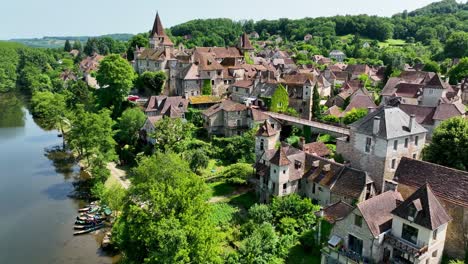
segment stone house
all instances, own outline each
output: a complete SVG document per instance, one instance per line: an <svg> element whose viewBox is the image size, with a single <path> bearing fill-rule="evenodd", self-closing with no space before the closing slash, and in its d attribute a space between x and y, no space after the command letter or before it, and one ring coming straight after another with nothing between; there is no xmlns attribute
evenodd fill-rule
<svg viewBox="0 0 468 264"><path fill-rule="evenodd" d="M304 138L300 141L299 148L295 148L285 143L279 143L279 132L266 121L260 128L257 134L255 150L257 159L256 166L257 184L256 188L261 202L269 202L273 196L282 196L294 193L308 197L318 204L325 206L340 201L345 201L349 203L355 203L373 197L375 190L372 179L366 173L335 162L326 158L330 153L325 144L318 142L306 144ZM280 144L279 150L275 147Z"/></svg>
<svg viewBox="0 0 468 264"><path fill-rule="evenodd" d="M249 122L248 118L249 110L247 106L230 100L225 100L220 103L210 107L202 112L204 120L204 126L207 130L210 135L220 135L228 137L231 136L240 135L249 128Z"/></svg>
<svg viewBox="0 0 468 264"><path fill-rule="evenodd" d="M242 80L236 82L230 86L229 91L232 100L240 103L244 103L244 102L247 98L251 97L255 83L254 80Z"/></svg>
<svg viewBox="0 0 468 264"><path fill-rule="evenodd" d="M395 174L394 181L398 182L398 191L405 197L409 197L425 183L429 183L433 192L445 208L453 220L448 226L446 244L446 252L449 256L463 259L468 241L468 172L458 170L427 162L423 161L406 158L402 158Z"/></svg>
<svg viewBox="0 0 468 264"><path fill-rule="evenodd" d="M307 42L313 39L313 36L310 34L306 34L304 37L304 41Z"/></svg>
<svg viewBox="0 0 468 264"><path fill-rule="evenodd" d="M346 57L346 56L342 51L336 50L332 50L329 54L329 56L330 58L335 60L339 62L343 62Z"/></svg>
<svg viewBox="0 0 468 264"><path fill-rule="evenodd" d="M405 200L398 191L388 191L358 204L354 210L341 220L337 220L331 234L328 244L322 251L322 263L431 263L436 264L441 263L444 248L447 226L451 219L442 205L433 193L430 187L427 183Z"/></svg>
<svg viewBox="0 0 468 264"><path fill-rule="evenodd" d="M338 138L336 146L337 150L352 167L368 172L370 177L375 181L377 190L381 192L384 190L384 185L387 180L392 180L401 158L406 157L419 158L425 143L426 135L426 130L416 122L414 116L409 116L399 108L395 107L385 107L383 106L371 111L368 115L361 119L350 125L350 135L347 137Z"/></svg>

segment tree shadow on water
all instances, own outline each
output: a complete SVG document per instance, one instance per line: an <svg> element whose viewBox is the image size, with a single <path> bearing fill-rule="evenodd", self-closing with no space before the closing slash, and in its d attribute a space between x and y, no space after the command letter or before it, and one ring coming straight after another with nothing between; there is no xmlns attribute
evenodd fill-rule
<svg viewBox="0 0 468 264"><path fill-rule="evenodd" d="M70 151L64 149L60 146L56 146L49 148L45 149L45 155L48 159L52 161L54 167L56 172L63 175L65 179L70 179L75 173L76 165L76 160Z"/></svg>

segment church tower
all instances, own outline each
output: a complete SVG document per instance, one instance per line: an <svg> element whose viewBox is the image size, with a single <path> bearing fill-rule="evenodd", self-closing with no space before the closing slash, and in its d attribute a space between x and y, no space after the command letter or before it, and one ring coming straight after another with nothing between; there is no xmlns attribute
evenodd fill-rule
<svg viewBox="0 0 468 264"><path fill-rule="evenodd" d="M174 45L170 38L167 36L165 32L159 16L159 13L157 12L156 16L150 36L149 40L151 49L155 49L159 47L173 47Z"/></svg>

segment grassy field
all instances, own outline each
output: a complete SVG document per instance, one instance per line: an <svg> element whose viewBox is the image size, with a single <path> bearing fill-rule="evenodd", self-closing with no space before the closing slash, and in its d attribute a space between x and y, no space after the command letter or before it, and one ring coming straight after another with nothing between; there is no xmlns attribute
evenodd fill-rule
<svg viewBox="0 0 468 264"><path fill-rule="evenodd" d="M26 46L22 44L17 42L4 41L0 41L0 48L21 48Z"/></svg>
<svg viewBox="0 0 468 264"><path fill-rule="evenodd" d="M201 170L200 173L203 178L208 178L216 176L219 172L221 172L224 167L221 165L220 165L218 161L214 159L210 159L208 165L205 169Z"/></svg>
<svg viewBox="0 0 468 264"><path fill-rule="evenodd" d="M399 39L389 39L381 43L379 40L379 47L382 48L390 46L403 46L408 44L405 40ZM351 34L343 36L341 36L339 37L341 41L345 43L349 43L353 40L354 36ZM368 38L361 37L361 40L364 41L371 42L372 40Z"/></svg>

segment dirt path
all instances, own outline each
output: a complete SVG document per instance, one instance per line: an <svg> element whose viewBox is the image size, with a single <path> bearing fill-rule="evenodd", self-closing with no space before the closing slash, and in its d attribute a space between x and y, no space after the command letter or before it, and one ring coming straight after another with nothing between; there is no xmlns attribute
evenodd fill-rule
<svg viewBox="0 0 468 264"><path fill-rule="evenodd" d="M130 185L130 181L126 178L126 172L123 170L117 168L115 163L113 162L111 162L107 164L107 167L110 171L111 177L113 177L121 184L123 188L128 189Z"/></svg>

